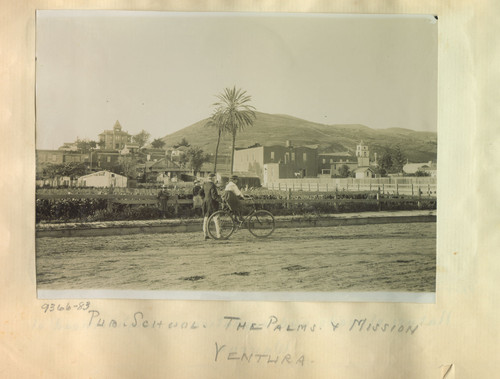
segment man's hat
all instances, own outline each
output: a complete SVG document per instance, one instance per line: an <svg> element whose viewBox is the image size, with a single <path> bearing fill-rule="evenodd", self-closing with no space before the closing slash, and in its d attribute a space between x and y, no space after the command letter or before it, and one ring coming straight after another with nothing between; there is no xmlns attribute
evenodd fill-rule
<svg viewBox="0 0 500 379"><path fill-rule="evenodd" d="M238 176L236 175L232 175L230 178L230 180L237 180L238 178Z"/></svg>
<svg viewBox="0 0 500 379"><path fill-rule="evenodd" d="M214 178L216 175L213 173L211 173L207 176L210 178Z"/></svg>

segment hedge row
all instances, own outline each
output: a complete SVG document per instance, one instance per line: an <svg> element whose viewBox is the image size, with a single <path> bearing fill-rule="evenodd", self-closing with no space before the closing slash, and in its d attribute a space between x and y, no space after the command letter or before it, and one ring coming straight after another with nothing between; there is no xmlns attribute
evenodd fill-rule
<svg viewBox="0 0 500 379"><path fill-rule="evenodd" d="M192 204L182 204L177 207L177 215L173 206L169 206L165 215L156 205L146 206L132 206L121 204L113 204L110 209L106 200L102 199L83 199L73 198L69 199L45 200L36 199L36 222L80 222L126 220L141 220L156 219L164 217L169 218L188 218L201 217L201 210L192 208ZM258 208L266 209L277 215L296 215L342 213L355 212L378 211L377 203L339 202L335 204L314 202L319 198L317 194L316 197L309 196L303 198L304 202L287 205L284 201L276 204L269 204L257 205ZM436 209L436 200L427 199L421 201L384 203L381 210L401 210ZM337 199L373 199L372 194L354 194L350 197L345 193ZM277 199L271 195L254 196L255 199ZM192 198L191 194L178 197L187 199ZM295 200L302 198L294 196ZM333 197L322 197L333 199Z"/></svg>

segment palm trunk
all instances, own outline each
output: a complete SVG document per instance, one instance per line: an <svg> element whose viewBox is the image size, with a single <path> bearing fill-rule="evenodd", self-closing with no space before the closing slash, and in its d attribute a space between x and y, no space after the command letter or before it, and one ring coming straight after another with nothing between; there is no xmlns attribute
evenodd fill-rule
<svg viewBox="0 0 500 379"><path fill-rule="evenodd" d="M236 130L234 130L232 134L232 147L231 164L231 168L230 173L232 176L233 172L234 162L235 142L236 134Z"/></svg>
<svg viewBox="0 0 500 379"><path fill-rule="evenodd" d="M217 165L218 155L218 151L221 135L222 131L223 130L219 129L218 138L215 153L214 169L213 171L214 175L217 171L216 169Z"/></svg>

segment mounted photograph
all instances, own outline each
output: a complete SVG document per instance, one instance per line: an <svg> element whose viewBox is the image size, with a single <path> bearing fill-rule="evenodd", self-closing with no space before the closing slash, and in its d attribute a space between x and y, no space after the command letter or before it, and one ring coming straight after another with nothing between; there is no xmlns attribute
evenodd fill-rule
<svg viewBox="0 0 500 379"><path fill-rule="evenodd" d="M368 15L330 14L40 10L36 16L36 228L35 242L37 293L39 298L104 298L297 301L369 301L435 303L436 291L437 158L438 18L432 15Z"/></svg>

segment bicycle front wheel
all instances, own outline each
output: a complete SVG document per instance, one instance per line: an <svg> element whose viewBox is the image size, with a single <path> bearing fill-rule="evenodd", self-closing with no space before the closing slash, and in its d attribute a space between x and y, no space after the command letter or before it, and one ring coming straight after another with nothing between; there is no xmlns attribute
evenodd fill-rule
<svg viewBox="0 0 500 379"><path fill-rule="evenodd" d="M248 228L251 234L259 238L264 238L270 236L273 232L275 228L275 221L274 217L271 212L264 210L258 210L252 214L248 222Z"/></svg>
<svg viewBox="0 0 500 379"><path fill-rule="evenodd" d="M211 237L216 240L227 239L231 236L235 229L235 227L232 216L226 211L216 211L209 217L208 222L208 232Z"/></svg>

